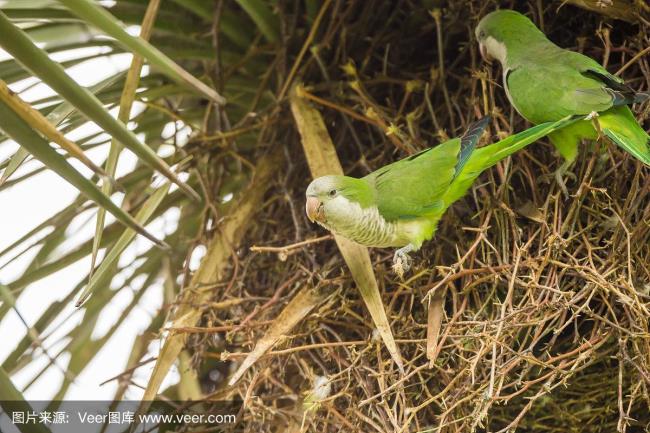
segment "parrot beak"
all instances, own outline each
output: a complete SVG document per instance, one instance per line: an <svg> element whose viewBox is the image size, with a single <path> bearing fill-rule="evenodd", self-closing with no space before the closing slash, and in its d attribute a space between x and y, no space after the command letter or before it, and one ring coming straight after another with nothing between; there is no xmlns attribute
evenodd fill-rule
<svg viewBox="0 0 650 433"><path fill-rule="evenodd" d="M322 204L318 198L313 196L308 196L306 200L306 213L308 218L312 223L316 221L322 222L324 220L324 216L322 212Z"/></svg>
<svg viewBox="0 0 650 433"><path fill-rule="evenodd" d="M483 43L479 43L479 48L480 54L483 59L486 63L490 64L492 63L492 59L488 53L487 48Z"/></svg>

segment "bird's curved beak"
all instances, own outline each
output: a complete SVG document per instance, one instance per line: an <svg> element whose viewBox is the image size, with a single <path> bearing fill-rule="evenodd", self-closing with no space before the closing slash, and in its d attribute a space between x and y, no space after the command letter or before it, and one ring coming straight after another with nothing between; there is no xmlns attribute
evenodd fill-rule
<svg viewBox="0 0 650 433"><path fill-rule="evenodd" d="M324 215L322 211L322 204L318 198L313 196L307 196L306 203L306 213L308 218L312 223L316 221L323 222Z"/></svg>
<svg viewBox="0 0 650 433"><path fill-rule="evenodd" d="M483 59L486 63L491 64L492 62L492 58L488 53L487 48L483 43L479 43L479 48L480 54Z"/></svg>

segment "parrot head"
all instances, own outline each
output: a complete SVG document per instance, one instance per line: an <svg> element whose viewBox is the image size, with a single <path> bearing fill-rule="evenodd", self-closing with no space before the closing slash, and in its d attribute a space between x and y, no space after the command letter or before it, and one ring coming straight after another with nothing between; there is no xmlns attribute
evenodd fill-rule
<svg viewBox="0 0 650 433"><path fill-rule="evenodd" d="M352 224L359 216L361 210L371 204L373 197L371 187L365 180L339 175L328 175L313 180L309 185L306 191L306 214L311 222L316 222L329 230L336 231L337 227Z"/></svg>
<svg viewBox="0 0 650 433"><path fill-rule="evenodd" d="M511 10L498 10L490 13L481 19L475 30L475 35L479 44L481 56L488 62L494 59L498 60L502 65L506 62L507 54L514 49L526 49L538 39L546 41L546 37L535 25L530 19L518 12Z"/></svg>

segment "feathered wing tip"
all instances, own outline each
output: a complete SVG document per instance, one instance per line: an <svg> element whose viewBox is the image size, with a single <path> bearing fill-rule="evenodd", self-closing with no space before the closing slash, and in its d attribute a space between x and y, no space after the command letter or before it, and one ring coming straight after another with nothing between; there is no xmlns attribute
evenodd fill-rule
<svg viewBox="0 0 650 433"><path fill-rule="evenodd" d="M483 117L470 124L466 132L461 136L461 141L472 141L476 143L485 130L491 119L491 115L487 115Z"/></svg>
<svg viewBox="0 0 650 433"><path fill-rule="evenodd" d="M459 174L474 151L479 140L485 131L491 119L490 115L483 117L469 125L468 129L460 138L461 144L457 162L455 168L455 176Z"/></svg>
<svg viewBox="0 0 650 433"><path fill-rule="evenodd" d="M623 82L620 78L612 75L600 72L596 70L591 69L583 72L583 75L592 78L601 82L606 86L604 90L611 95L613 106L627 105L644 102L650 98L650 92L638 92L628 85ZM593 93L597 96L603 89L578 89L578 92L587 93Z"/></svg>
<svg viewBox="0 0 650 433"><path fill-rule="evenodd" d="M629 108L626 106L612 108L606 112L599 115L598 120L604 134L617 145L645 164L650 166L650 137L637 122Z"/></svg>
<svg viewBox="0 0 650 433"><path fill-rule="evenodd" d="M650 99L650 92L638 92L632 91L626 92L616 91L618 90L607 89L611 94L613 99L612 101L614 106L627 105L642 103L649 99Z"/></svg>

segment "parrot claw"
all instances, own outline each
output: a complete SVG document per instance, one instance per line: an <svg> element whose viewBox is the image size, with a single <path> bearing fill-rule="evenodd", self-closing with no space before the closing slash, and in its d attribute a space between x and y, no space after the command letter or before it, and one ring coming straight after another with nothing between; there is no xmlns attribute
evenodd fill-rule
<svg viewBox="0 0 650 433"><path fill-rule="evenodd" d="M565 197L568 198L570 197L566 185L564 178L569 178L576 182L577 182L577 176L573 173L569 171L569 166L570 168L571 162L565 161L555 172L556 183L557 182Z"/></svg>
<svg viewBox="0 0 650 433"><path fill-rule="evenodd" d="M394 272L398 275L401 280L403 280L404 274L409 271L410 267L410 257L404 253L399 255L396 253L394 258L392 267Z"/></svg>
<svg viewBox="0 0 650 433"><path fill-rule="evenodd" d="M556 181L564 196L567 198L569 197L568 188L567 190L566 184L563 178L563 174L560 170L556 170L555 173L555 177Z"/></svg>
<svg viewBox="0 0 650 433"><path fill-rule="evenodd" d="M569 199L569 194L568 190L566 186L565 178L569 178L575 182L577 182L577 176L573 173L568 170L571 164L570 162L565 161L561 166L552 173L541 176L540 180L543 182L548 183L553 177L565 197Z"/></svg>
<svg viewBox="0 0 650 433"><path fill-rule="evenodd" d="M411 257L407 254L415 249L409 244L405 247L397 250L394 255L392 268L394 272L398 275L400 279L403 279L405 273L409 271L411 267Z"/></svg>

